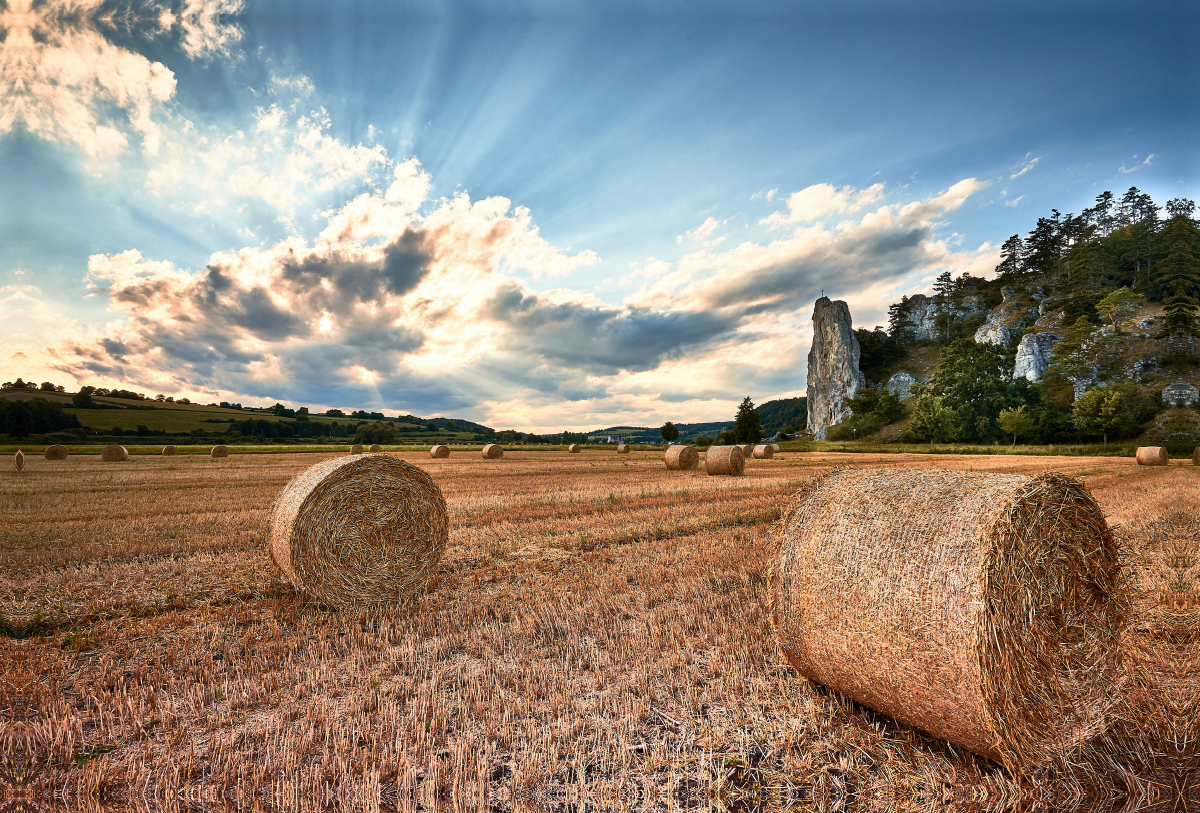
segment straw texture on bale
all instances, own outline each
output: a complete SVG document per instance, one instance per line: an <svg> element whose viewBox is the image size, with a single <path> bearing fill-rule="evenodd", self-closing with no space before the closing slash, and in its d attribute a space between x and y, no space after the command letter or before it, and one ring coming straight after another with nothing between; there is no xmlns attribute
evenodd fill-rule
<svg viewBox="0 0 1200 813"><path fill-rule="evenodd" d="M67 459L69 453L67 448L63 445L56 444L50 446L45 450L44 455L45 459L55 461Z"/></svg>
<svg viewBox="0 0 1200 813"><path fill-rule="evenodd" d="M859 702L1017 770L1057 758L1102 729L1117 668L1115 655L1125 618L1125 602L1118 588L1119 551L1101 510L1080 480L1053 472L1031 477L970 472L848 469L819 478L798 493L777 528L778 553L768 575L770 612L781 651L798 672Z"/></svg>
<svg viewBox="0 0 1200 813"><path fill-rule="evenodd" d="M211 448L210 455L212 459L220 459L229 457L230 453L229 449L223 445L218 445Z"/></svg>
<svg viewBox="0 0 1200 813"><path fill-rule="evenodd" d="M581 449L580 444L571 444L568 448L568 453L580 453Z"/></svg>
<svg viewBox="0 0 1200 813"><path fill-rule="evenodd" d="M448 539L448 517L445 499L427 472L404 461L385 455L328 458L299 473L286 485L273 505L268 530L268 546L273 562L296 588L333 607L403 601L417 594L434 575Z"/></svg>
<svg viewBox="0 0 1200 813"><path fill-rule="evenodd" d="M697 469L699 464L699 454L695 448L683 445L678 445L667 448L664 457L668 470L689 471Z"/></svg>
<svg viewBox="0 0 1200 813"><path fill-rule="evenodd" d="M752 455L753 459L772 459L775 451L772 445L758 445L753 448Z"/></svg>
<svg viewBox="0 0 1200 813"><path fill-rule="evenodd" d="M754 445L752 444L742 444L738 446L741 449L744 459L750 459L752 456Z"/></svg>
<svg viewBox="0 0 1200 813"><path fill-rule="evenodd" d="M19 473L23 471L25 464L25 457L22 451L18 450L14 456L14 462L15 470Z"/></svg>
<svg viewBox="0 0 1200 813"><path fill-rule="evenodd" d="M744 471L744 455L740 446L714 446L709 448L705 456L705 470L708 475L720 475L741 476Z"/></svg>
<svg viewBox="0 0 1200 813"><path fill-rule="evenodd" d="M624 443L620 443L617 445L616 454L628 454L630 451L629 445Z"/></svg>
<svg viewBox="0 0 1200 813"><path fill-rule="evenodd" d="M172 445L167 445L169 446L164 446L161 452L162 456L175 456L177 453L177 448Z"/></svg>
<svg viewBox="0 0 1200 813"><path fill-rule="evenodd" d="M378 453L382 452L382 447L378 444L372 444L368 450L371 453Z"/></svg>
<svg viewBox="0 0 1200 813"><path fill-rule="evenodd" d="M1169 455L1165 447L1150 446L1148 447L1138 447L1136 455L1137 464L1141 466L1164 466L1169 464Z"/></svg>
<svg viewBox="0 0 1200 813"><path fill-rule="evenodd" d="M362 444L354 444L351 448L350 453L353 455L362 454L364 450Z"/></svg>
<svg viewBox="0 0 1200 813"><path fill-rule="evenodd" d="M103 449L101 453L101 459L105 462L119 462L128 460L129 456L127 450L122 446L115 444L110 444Z"/></svg>
<svg viewBox="0 0 1200 813"><path fill-rule="evenodd" d="M430 458L448 458L450 455L450 449L447 445L437 444L430 448Z"/></svg>
<svg viewBox="0 0 1200 813"><path fill-rule="evenodd" d="M483 459L497 459L503 457L503 450L501 446L497 444L486 444L482 450L482 455Z"/></svg>

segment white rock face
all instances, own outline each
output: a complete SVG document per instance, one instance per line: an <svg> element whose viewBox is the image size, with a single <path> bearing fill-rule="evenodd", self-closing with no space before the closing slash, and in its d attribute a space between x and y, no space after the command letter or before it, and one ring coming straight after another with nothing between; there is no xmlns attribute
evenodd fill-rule
<svg viewBox="0 0 1200 813"><path fill-rule="evenodd" d="M1040 381L1050 361L1051 351L1061 337L1054 333L1031 333L1022 337L1017 349L1013 377L1017 378L1022 377L1033 383Z"/></svg>
<svg viewBox="0 0 1200 813"><path fill-rule="evenodd" d="M1000 305L988 312L985 322L976 332L974 338L977 343L988 343L1008 346L1018 333L1039 316L1038 307L1028 305L1018 301L1015 289L1006 285L1002 290L1003 300Z"/></svg>
<svg viewBox="0 0 1200 813"><path fill-rule="evenodd" d="M917 380L907 372L897 372L891 376L885 386L887 391L903 400L904 399L911 397L910 388Z"/></svg>
<svg viewBox="0 0 1200 813"><path fill-rule="evenodd" d="M936 331L936 321L938 314L936 299L922 294L917 294L909 298L910 307L905 323L914 341L928 340L934 338Z"/></svg>
<svg viewBox="0 0 1200 813"><path fill-rule="evenodd" d="M858 390L866 386L866 381L859 367L861 349L853 332L851 316L846 302L822 297L816 301L813 315L814 329L813 343L808 358L807 391L808 419L807 429L818 439L824 439L828 428L841 422L853 413L845 403L855 396Z"/></svg>
<svg viewBox="0 0 1200 813"><path fill-rule="evenodd" d="M1200 402L1200 390L1186 382L1176 382L1165 387L1162 393L1162 398L1164 405L1177 408L1195 408Z"/></svg>

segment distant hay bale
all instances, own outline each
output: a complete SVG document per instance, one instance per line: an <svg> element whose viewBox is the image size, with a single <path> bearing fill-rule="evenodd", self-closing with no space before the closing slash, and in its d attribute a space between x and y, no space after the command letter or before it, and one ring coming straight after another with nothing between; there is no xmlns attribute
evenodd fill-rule
<svg viewBox="0 0 1200 813"><path fill-rule="evenodd" d="M105 462L119 462L129 460L129 455L126 449L122 446L115 444L109 444L101 451L101 459Z"/></svg>
<svg viewBox="0 0 1200 813"><path fill-rule="evenodd" d="M1080 480L1055 472L1030 477L970 472L838 469L801 490L777 527L778 553L768 573L770 611L781 651L799 673L879 711L1016 769L1044 763L1103 730L1116 668L1116 653L1124 622L1125 604L1119 591L1119 551L1102 511Z"/></svg>
<svg viewBox="0 0 1200 813"><path fill-rule="evenodd" d="M56 444L47 447L44 453L45 459L55 461L67 459L69 453L67 447L63 445Z"/></svg>
<svg viewBox="0 0 1200 813"><path fill-rule="evenodd" d="M230 454L230 450L224 445L218 445L211 448L210 455L212 459L219 459L228 458Z"/></svg>
<svg viewBox="0 0 1200 813"><path fill-rule="evenodd" d="M168 445L163 447L161 454L167 457L175 456L177 453L177 448L172 445Z"/></svg>
<svg viewBox="0 0 1200 813"><path fill-rule="evenodd" d="M497 459L503 457L503 450L501 446L497 444L486 444L482 450L482 455L483 459Z"/></svg>
<svg viewBox="0 0 1200 813"><path fill-rule="evenodd" d="M1169 455L1165 447L1149 446L1147 447L1138 447L1136 454L1137 464L1141 466L1164 466L1169 464Z"/></svg>
<svg viewBox="0 0 1200 813"><path fill-rule="evenodd" d="M581 449L580 445L573 443L568 448L568 453L580 453Z"/></svg>
<svg viewBox="0 0 1200 813"><path fill-rule="evenodd" d="M333 607L402 602L418 593L435 573L448 539L448 514L443 494L427 473L416 466L386 454L329 458L299 473L283 488L273 506L268 529L268 548L275 565L296 588Z"/></svg>
<svg viewBox="0 0 1200 813"><path fill-rule="evenodd" d="M15 470L19 473L23 471L25 464L25 457L22 451L18 450L14 456L14 462Z"/></svg>
<svg viewBox="0 0 1200 813"><path fill-rule="evenodd" d="M362 454L364 450L362 445L357 443L351 446L350 455L355 455Z"/></svg>
<svg viewBox="0 0 1200 813"><path fill-rule="evenodd" d="M431 458L448 458L450 455L450 449L448 446L441 444L436 444L430 448L430 454Z"/></svg>
<svg viewBox="0 0 1200 813"><path fill-rule="evenodd" d="M378 444L372 444L367 451L370 453L378 453L382 452L382 447Z"/></svg>
<svg viewBox="0 0 1200 813"><path fill-rule="evenodd" d="M741 449L744 459L749 459L752 457L754 446L754 444L740 444L739 447Z"/></svg>
<svg viewBox="0 0 1200 813"><path fill-rule="evenodd" d="M705 470L708 475L718 475L741 476L744 471L744 464L745 460L741 446L714 446L709 448L705 456Z"/></svg>
<svg viewBox="0 0 1200 813"><path fill-rule="evenodd" d="M666 466L669 470L680 471L686 471L697 470L699 463L699 455L694 447L683 445L675 445L668 448L664 456Z"/></svg>
<svg viewBox="0 0 1200 813"><path fill-rule="evenodd" d="M755 459L772 459L775 451L772 445L757 445L753 447L752 456Z"/></svg>
<svg viewBox="0 0 1200 813"><path fill-rule="evenodd" d="M778 453L782 450L778 443L772 443L768 444L771 448L774 453Z"/></svg>
<svg viewBox="0 0 1200 813"><path fill-rule="evenodd" d="M617 445L616 454L629 454L630 448L628 444L624 443L620 443Z"/></svg>

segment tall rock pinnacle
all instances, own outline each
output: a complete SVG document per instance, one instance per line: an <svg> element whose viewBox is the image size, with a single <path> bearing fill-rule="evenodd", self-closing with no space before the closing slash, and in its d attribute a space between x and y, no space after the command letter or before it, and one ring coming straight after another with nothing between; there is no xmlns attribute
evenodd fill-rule
<svg viewBox="0 0 1200 813"><path fill-rule="evenodd" d="M828 428L841 422L853 413L845 403L856 395L858 390L866 386L866 381L859 367L861 349L852 329L852 321L847 303L843 301L832 301L825 296L816 300L813 318L814 326L813 344L808 357L807 390L808 431L814 434L817 439L824 439Z"/></svg>

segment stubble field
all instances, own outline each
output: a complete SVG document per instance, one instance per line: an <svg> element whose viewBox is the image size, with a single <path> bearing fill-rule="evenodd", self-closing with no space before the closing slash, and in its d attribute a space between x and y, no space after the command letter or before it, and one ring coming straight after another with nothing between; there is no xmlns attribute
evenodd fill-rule
<svg viewBox="0 0 1200 813"><path fill-rule="evenodd" d="M271 503L293 474L325 457L312 454L153 458L106 464L94 457L30 461L25 473L0 475L0 605L7 634L0 646L0 798L53 808L231 809L568 810L632 809L973 810L1063 806L1174 810L1197 801L1197 580L1200 576L1200 471L1192 467L1138 468L1129 459L793 454L750 463L741 479L665 470L659 453L510 453L496 462L461 452L446 460L401 454L432 473L449 504L452 537L435 586L409 607L334 612L307 601L279 579L263 546ZM1071 775L1019 777L808 683L778 659L764 608L763 575L771 554L771 527L797 486L836 465L930 467L1032 474L1054 469L1084 478L1125 545L1131 602L1126 685L1102 764L1109 771L1100 787Z"/></svg>

